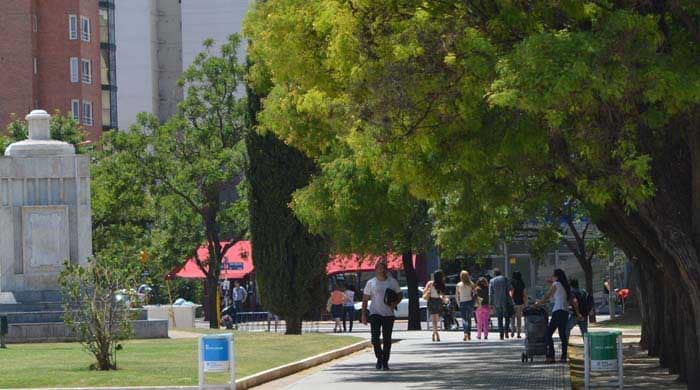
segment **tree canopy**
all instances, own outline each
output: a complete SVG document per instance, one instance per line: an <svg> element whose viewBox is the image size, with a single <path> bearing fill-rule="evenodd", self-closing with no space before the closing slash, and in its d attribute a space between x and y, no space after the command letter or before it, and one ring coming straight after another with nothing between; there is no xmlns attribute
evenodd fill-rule
<svg viewBox="0 0 700 390"><path fill-rule="evenodd" d="M272 85L259 120L288 143L319 159L341 148L351 148L354 163L409 189L414 197L435 202L436 232L442 246L465 232L483 243L529 217L560 193L577 199L594 214L597 223L616 243L651 269L661 269L661 277L679 282L678 287L670 286L668 294L689 307L692 319L671 331L686 342L675 343L665 363L679 370L684 381L695 374L678 361L698 363L700 351L695 323L700 323L700 133L697 129L700 95L700 8L692 1L494 1L490 2L330 0L305 1L273 0L257 3L246 22L245 32L251 39L250 54L256 60L250 76L253 82Z"/></svg>
<svg viewBox="0 0 700 390"><path fill-rule="evenodd" d="M188 258L194 258L207 277L208 309L211 327L219 327L216 301L221 264L226 253L237 241L245 238L248 229L247 192L243 174L247 160L243 138L246 127L246 99L240 96L238 89L241 84L245 70L237 60L236 51L241 39L234 34L222 46L219 53L213 53L213 40L204 41L205 50L196 56L191 66L183 73L179 82L186 89L186 97L179 105L176 114L162 125L152 114L139 114L138 123L127 132L120 132L109 138L110 148L106 153L109 158L98 163L98 168L108 173L111 165L128 170L136 176L133 181L117 181L133 199L124 199L107 188L97 194L105 194L104 210L115 212L118 216L106 215L109 220L116 220L124 212L136 220L130 226L136 230L143 228L141 221L150 225L150 247L163 264L179 263ZM201 244L209 250L208 258L199 258L196 253ZM119 210L109 206L111 201L128 206L128 210ZM148 195L133 191L135 185L148 191Z"/></svg>

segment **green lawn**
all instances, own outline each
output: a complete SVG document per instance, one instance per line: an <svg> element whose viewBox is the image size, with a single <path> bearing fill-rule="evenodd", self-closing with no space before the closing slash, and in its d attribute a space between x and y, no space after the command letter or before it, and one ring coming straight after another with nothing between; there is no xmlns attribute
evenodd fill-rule
<svg viewBox="0 0 700 390"><path fill-rule="evenodd" d="M632 308L628 310L623 316L617 317L613 320L604 321L593 324L589 324L591 328L601 327L608 328L617 328L625 330L636 330L641 331L641 317L639 312L636 308Z"/></svg>
<svg viewBox="0 0 700 390"><path fill-rule="evenodd" d="M156 385L197 385L197 339L161 339L157 340L135 340L124 343L124 350L118 353L117 360L119 370L107 372L89 371L88 367L92 362L92 357L76 343L26 344L10 344L7 349L0 349L0 388L39 387L139 386ZM305 334L301 336L289 336L265 333L235 333L236 377L241 378L274 367L295 361L360 341L360 338L319 334ZM216 380L225 377L220 375Z"/></svg>

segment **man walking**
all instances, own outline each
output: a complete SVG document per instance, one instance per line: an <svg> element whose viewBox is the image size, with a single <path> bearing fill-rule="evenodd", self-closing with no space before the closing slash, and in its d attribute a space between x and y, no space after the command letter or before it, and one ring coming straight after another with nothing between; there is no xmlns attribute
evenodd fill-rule
<svg viewBox="0 0 700 390"><path fill-rule="evenodd" d="M247 297L247 292L244 287L241 286L239 281L237 279L234 283L234 287L232 291L232 295L234 307L234 313L233 317L234 323L237 328L238 320L238 314L242 309L242 304L246 301Z"/></svg>
<svg viewBox="0 0 700 390"><path fill-rule="evenodd" d="M489 290L489 302L495 310L497 316L500 339L503 340L505 331L505 339L509 338L510 320L510 314L508 309L509 289L509 284L506 278L501 273L500 268L495 268L493 271L495 277L490 281Z"/></svg>

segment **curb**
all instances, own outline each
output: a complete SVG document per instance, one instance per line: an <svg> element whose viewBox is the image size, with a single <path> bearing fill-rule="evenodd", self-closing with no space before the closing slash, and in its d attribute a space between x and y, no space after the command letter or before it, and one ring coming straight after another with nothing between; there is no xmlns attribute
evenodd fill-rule
<svg viewBox="0 0 700 390"><path fill-rule="evenodd" d="M270 369L236 380L236 390L244 390L267 383L328 362L368 348L371 344L369 340L365 340L350 345L323 353L298 361ZM91 387L69 388L43 388L43 390L134 390L141 389L164 390L198 390L199 386L128 386L124 387ZM37 389L18 389L16 390L38 390ZM222 384L222 388L227 387Z"/></svg>
<svg viewBox="0 0 700 390"><path fill-rule="evenodd" d="M310 368L336 359L362 350L368 348L371 344L369 340L365 340L351 345L327 352L295 362L267 370L241 379L236 381L236 390L243 390L285 377Z"/></svg>

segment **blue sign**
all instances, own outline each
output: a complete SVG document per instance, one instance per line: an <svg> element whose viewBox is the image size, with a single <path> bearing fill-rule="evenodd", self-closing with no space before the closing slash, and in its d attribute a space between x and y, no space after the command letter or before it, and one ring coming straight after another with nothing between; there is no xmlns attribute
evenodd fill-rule
<svg viewBox="0 0 700 390"><path fill-rule="evenodd" d="M227 370L229 362L230 340L228 337L216 336L204 336L202 339L202 354L204 365L204 372L223 372Z"/></svg>
<svg viewBox="0 0 700 390"><path fill-rule="evenodd" d="M244 263L242 262L226 262L228 263L224 263L225 269L228 270L236 271L243 270L244 268Z"/></svg>

